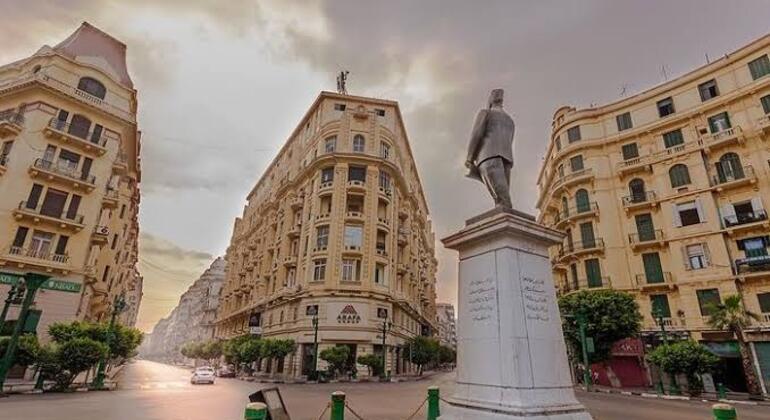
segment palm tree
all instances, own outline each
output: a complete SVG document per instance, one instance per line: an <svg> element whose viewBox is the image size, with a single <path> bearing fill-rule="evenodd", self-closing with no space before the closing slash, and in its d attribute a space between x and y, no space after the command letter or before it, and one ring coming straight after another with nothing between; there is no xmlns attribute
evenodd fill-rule
<svg viewBox="0 0 770 420"><path fill-rule="evenodd" d="M742 303L742 296L735 294L726 297L723 303L713 304L709 307L710 317L708 323L713 328L732 332L736 336L739 346L742 362L742 366L746 380L748 390L751 395L757 396L761 395L761 391L759 383L750 350L745 338L744 332L745 328L749 327L752 320L759 320L758 315L745 309Z"/></svg>

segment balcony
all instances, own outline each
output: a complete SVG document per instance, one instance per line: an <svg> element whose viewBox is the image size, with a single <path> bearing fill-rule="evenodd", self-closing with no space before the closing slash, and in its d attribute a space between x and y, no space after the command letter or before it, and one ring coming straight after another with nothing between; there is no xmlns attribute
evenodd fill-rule
<svg viewBox="0 0 770 420"><path fill-rule="evenodd" d="M364 215L362 212L358 211L347 211L346 214L346 219L350 220L363 221L364 219Z"/></svg>
<svg viewBox="0 0 770 420"><path fill-rule="evenodd" d="M385 230L389 230L390 228L390 223L389 219L381 217L378 217L378 226L385 229Z"/></svg>
<svg viewBox="0 0 770 420"><path fill-rule="evenodd" d="M24 122L24 115L12 109L0 112L0 138L17 135L21 132Z"/></svg>
<svg viewBox="0 0 770 420"><path fill-rule="evenodd" d="M563 245L559 251L559 260L571 257L577 257L581 255L599 252L603 252L605 246L602 238L595 238L593 239L580 241L576 243L568 244Z"/></svg>
<svg viewBox="0 0 770 420"><path fill-rule="evenodd" d="M735 263L736 270L739 275L748 275L753 277L770 275L770 256L766 255L760 255L758 256L748 257L736 260Z"/></svg>
<svg viewBox="0 0 770 420"><path fill-rule="evenodd" d="M700 140L705 147L707 151L715 150L721 147L736 143L742 143L745 138L740 126L736 126L715 133L711 133L701 137Z"/></svg>
<svg viewBox="0 0 770 420"><path fill-rule="evenodd" d="M622 198L623 206L624 210L628 212L632 210L642 209L657 206L657 197L655 191L647 191L643 193L629 195Z"/></svg>
<svg viewBox="0 0 770 420"><path fill-rule="evenodd" d="M350 255L359 255L363 252L360 245L345 245L343 250L343 254Z"/></svg>
<svg viewBox="0 0 770 420"><path fill-rule="evenodd" d="M387 257L388 255L388 253L386 249L385 244L377 244L376 247L376 255L382 257Z"/></svg>
<svg viewBox="0 0 770 420"><path fill-rule="evenodd" d="M106 143L107 139L105 135L87 131L89 127L81 127L77 125L72 125L56 118L52 118L44 129L44 135L49 138L57 140L69 146L78 148L80 150L91 155L100 156L106 154Z"/></svg>
<svg viewBox="0 0 770 420"><path fill-rule="evenodd" d="M70 229L76 231L80 231L84 226L84 216L79 214L71 215L66 210L60 214L45 210L40 203L34 207L28 207L26 201L22 201L13 212L16 220L26 220L36 225L41 224L45 224L63 229Z"/></svg>
<svg viewBox="0 0 770 420"><path fill-rule="evenodd" d="M112 168L114 173L123 175L127 173L128 167L127 156L120 151L113 162Z"/></svg>
<svg viewBox="0 0 770 420"><path fill-rule="evenodd" d="M96 226L94 230L92 238L93 242L101 244L106 244L109 239L109 227L105 226Z"/></svg>
<svg viewBox="0 0 770 420"><path fill-rule="evenodd" d="M646 231L629 234L629 242L633 250L636 250L655 247L664 247L667 241L664 232L658 228L657 230L645 232Z"/></svg>
<svg viewBox="0 0 770 420"><path fill-rule="evenodd" d="M619 162L616 166L616 170L620 176L624 176L633 173L643 171L651 171L652 167L650 163L652 159L651 160L651 156L645 156L641 157L637 157L629 159Z"/></svg>
<svg viewBox="0 0 770 420"><path fill-rule="evenodd" d="M674 282L670 272L661 272L656 274L637 274L635 277L635 286L643 292L665 290L673 290L678 286Z"/></svg>
<svg viewBox="0 0 770 420"><path fill-rule="evenodd" d="M570 281L563 283L560 289L560 294L567 294L582 290L600 290L612 288L612 284L610 279L607 275L602 277L591 279L578 279L577 283Z"/></svg>
<svg viewBox="0 0 770 420"><path fill-rule="evenodd" d="M330 218L331 214L329 213L321 213L316 216L316 220L317 222L328 221Z"/></svg>
<svg viewBox="0 0 770 420"><path fill-rule="evenodd" d="M83 173L65 165L52 162L38 157L28 171L33 178L43 175L45 179L51 182L56 182L77 189L82 189L88 192L94 191L96 180L95 176Z"/></svg>
<svg viewBox="0 0 770 420"><path fill-rule="evenodd" d="M348 190L355 191L365 191L366 189L366 185L365 181L361 180L350 180L347 182Z"/></svg>
<svg viewBox="0 0 770 420"><path fill-rule="evenodd" d="M735 233L756 228L769 229L770 227L770 223L768 219L766 210L755 210L748 213L742 213L730 216L723 217L723 222L727 233L731 235Z"/></svg>
<svg viewBox="0 0 770 420"><path fill-rule="evenodd" d="M711 178L711 186L716 188L719 193L725 190L740 187L745 185L756 184L757 180L752 166L748 165L730 170L724 170L722 166L716 164L717 174Z"/></svg>
<svg viewBox="0 0 770 420"><path fill-rule="evenodd" d="M390 187L386 187L380 186L378 190L380 195L388 200L392 197L392 191Z"/></svg>
<svg viewBox="0 0 770 420"><path fill-rule="evenodd" d="M295 255L288 255L283 258L283 262L284 266L289 267L296 267L297 263L297 256Z"/></svg>
<svg viewBox="0 0 770 420"><path fill-rule="evenodd" d="M4 174L7 168L8 162L9 164L9 159L8 155L0 155L0 175Z"/></svg>
<svg viewBox="0 0 770 420"><path fill-rule="evenodd" d="M330 180L322 182L319 186L319 193L330 191L333 189L334 184L333 180Z"/></svg>
<svg viewBox="0 0 770 420"><path fill-rule="evenodd" d="M561 189L566 188L570 186L593 179L594 175L593 168L586 168L569 173L554 180L551 189L551 195L558 193Z"/></svg>
<svg viewBox="0 0 770 420"><path fill-rule="evenodd" d="M10 246L3 255L0 255L0 260L15 263L20 269L28 266L39 267L45 271L50 272L56 269L61 270L65 272L69 272L69 256L65 254L57 254L37 249L24 248L15 246Z"/></svg>
<svg viewBox="0 0 770 420"><path fill-rule="evenodd" d="M111 188L107 188L103 197L102 198L102 206L109 208L117 208L119 199L119 194L117 190Z"/></svg>
<svg viewBox="0 0 770 420"><path fill-rule="evenodd" d="M770 129L770 114L767 114L757 120L756 123L757 127L764 133L766 134Z"/></svg>
<svg viewBox="0 0 770 420"><path fill-rule="evenodd" d="M598 206L596 202L592 202L585 205L572 207L558 212L553 228L560 229L569 223L589 217L598 216L599 212Z"/></svg>
<svg viewBox="0 0 770 420"><path fill-rule="evenodd" d="M301 232L301 227L298 225L292 225L287 232L287 234L290 238L294 238L300 236Z"/></svg>

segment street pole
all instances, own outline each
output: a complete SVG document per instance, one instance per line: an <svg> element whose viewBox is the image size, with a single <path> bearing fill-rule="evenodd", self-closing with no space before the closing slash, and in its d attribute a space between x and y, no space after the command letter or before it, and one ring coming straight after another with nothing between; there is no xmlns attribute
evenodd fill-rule
<svg viewBox="0 0 770 420"><path fill-rule="evenodd" d="M586 388L587 391L591 391L592 385L591 371L589 362L588 353L587 337L586 336L587 321L585 316L582 312L578 313L576 318L578 323L579 329L579 335L581 344L584 367L583 373L583 377Z"/></svg>
<svg viewBox="0 0 770 420"><path fill-rule="evenodd" d="M99 362L95 378L91 385L92 389L104 389L105 371L107 361L110 355L110 346L113 338L115 325L117 316L125 309L126 304L123 295L116 296L111 313L111 317L106 338L107 342L106 343L108 349L107 354L102 357Z"/></svg>
<svg viewBox="0 0 770 420"><path fill-rule="evenodd" d="M653 315L657 320L661 328L661 332L663 343L664 345L668 346L668 340L667 333L665 329L664 321L664 317L662 311L659 310L653 313ZM669 388L669 393L672 395L679 395L681 392L679 388L675 374L670 375L671 382ZM662 378L661 376L661 388L663 387Z"/></svg>
<svg viewBox="0 0 770 420"><path fill-rule="evenodd" d="M17 291L17 285L13 284L8 293L8 295L4 302L4 307L3 305L2 313L0 313L0 334L2 334L2 328L4 327L7 314L12 303L16 300L17 296L16 297Z"/></svg>
<svg viewBox="0 0 770 420"><path fill-rule="evenodd" d="M317 376L318 368L317 370L318 354L318 318L317 314L312 317L312 323L314 330L314 345L313 368L313 374L317 381Z"/></svg>
<svg viewBox="0 0 770 420"><path fill-rule="evenodd" d="M15 351L18 344L19 337L21 334L27 314L37 291L42 284L51 278L49 276L32 273L28 273L24 276L24 280L26 287L26 292L18 318L4 356L0 363L0 395L3 395L2 391L7 374L12 366L15 359Z"/></svg>
<svg viewBox="0 0 770 420"><path fill-rule="evenodd" d="M386 377L386 336L388 329L389 325L389 321L385 320L382 324L382 377Z"/></svg>

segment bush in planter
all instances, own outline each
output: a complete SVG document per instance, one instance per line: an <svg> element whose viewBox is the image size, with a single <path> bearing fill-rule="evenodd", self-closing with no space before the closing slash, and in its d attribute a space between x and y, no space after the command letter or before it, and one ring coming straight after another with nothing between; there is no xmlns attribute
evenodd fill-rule
<svg viewBox="0 0 770 420"><path fill-rule="evenodd" d="M55 381L54 389L58 391L67 390L78 375L95 366L107 354L108 348L105 344L89 338L82 337L68 340L62 343L52 343L42 347L39 353L37 362L42 378Z"/></svg>
<svg viewBox="0 0 770 420"><path fill-rule="evenodd" d="M347 372L347 363L350 351L347 346L333 346L335 347L328 348L320 352L319 357L328 363L329 367L327 371L332 378Z"/></svg>
<svg viewBox="0 0 770 420"><path fill-rule="evenodd" d="M357 358L357 362L362 365L366 366L368 370L369 376L381 375L383 370L383 364L382 357L378 355L374 354L365 354L367 355L362 355Z"/></svg>
<svg viewBox="0 0 770 420"><path fill-rule="evenodd" d="M703 386L700 374L709 373L713 371L715 365L719 362L719 358L711 353L706 347L692 340L687 340L665 345L659 346L648 355L649 361L664 371L672 375L685 374L687 378L689 392L693 395L697 396L702 392Z"/></svg>
<svg viewBox="0 0 770 420"><path fill-rule="evenodd" d="M36 336L32 334L24 334L19 337L18 345L17 345L14 358L14 364L21 366L29 366L34 364L38 357L40 350L40 346ZM0 358L2 358L6 352L7 346L10 341L10 337L0 337Z"/></svg>

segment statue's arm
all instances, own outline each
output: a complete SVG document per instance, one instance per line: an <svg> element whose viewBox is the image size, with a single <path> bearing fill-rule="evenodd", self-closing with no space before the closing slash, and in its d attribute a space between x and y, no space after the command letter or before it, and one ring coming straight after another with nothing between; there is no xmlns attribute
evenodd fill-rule
<svg viewBox="0 0 770 420"><path fill-rule="evenodd" d="M477 115L474 123L468 148L468 153L466 161L466 166L472 165L478 153L478 148L486 130L487 110L481 110Z"/></svg>

